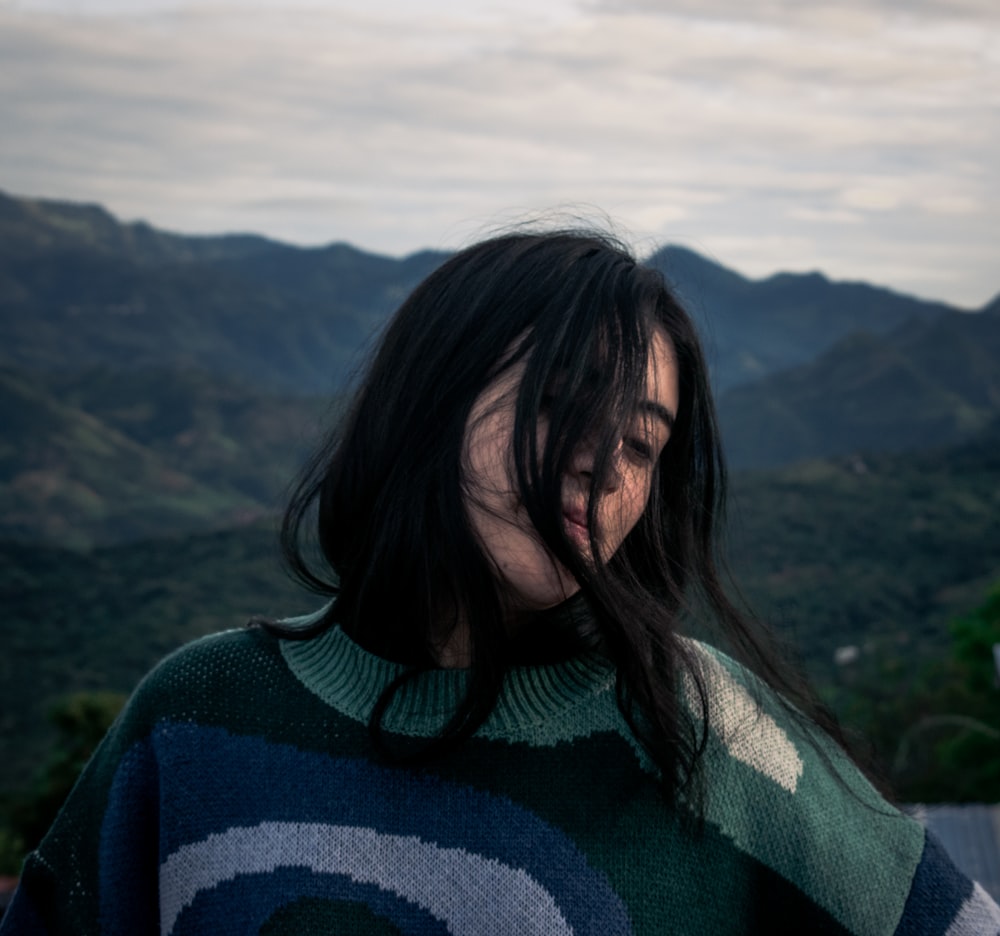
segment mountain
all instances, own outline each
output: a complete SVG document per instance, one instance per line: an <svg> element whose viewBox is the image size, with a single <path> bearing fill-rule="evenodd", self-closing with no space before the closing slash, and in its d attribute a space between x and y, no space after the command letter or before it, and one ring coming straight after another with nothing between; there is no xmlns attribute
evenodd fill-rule
<svg viewBox="0 0 1000 936"><path fill-rule="evenodd" d="M859 331L875 334L885 334L911 319L929 320L957 309L946 304L921 300L864 283L832 282L820 273L797 274L779 273L762 280L750 280L684 248L669 246L655 253L648 262L662 271L697 322L704 339L717 392L805 363L844 337Z"/></svg>
<svg viewBox="0 0 1000 936"><path fill-rule="evenodd" d="M86 249L95 253L120 257L141 265L167 265L183 262L223 260L256 255L282 245L256 235L231 235L200 237L183 236L159 231L144 222L122 224L100 205L16 198L0 193L0 251L4 257L31 257L47 251L72 251Z"/></svg>
<svg viewBox="0 0 1000 936"><path fill-rule="evenodd" d="M360 349L411 289L447 255L423 250L401 260L371 254L342 243L306 250L251 235L191 237L161 232L144 223L122 224L100 207L0 196L0 365L48 371L105 365L121 368L194 368L254 382L257 386L304 394L328 392L342 385L357 362ZM649 259L664 272L703 327L717 389L724 389L805 362L859 328L881 335L914 317L929 318L955 309L859 283L833 283L819 274L781 274L759 281L747 279L683 248L667 247Z"/></svg>
<svg viewBox="0 0 1000 936"><path fill-rule="evenodd" d="M321 401L334 398L388 313L446 255L423 251L401 260L369 254L343 243L306 250L251 235L190 237L158 231L146 224L122 224L101 207L0 197L0 536L87 547L215 529L269 514L321 428L336 417ZM755 282L682 248L668 247L652 257L701 320L713 361L724 437L734 468L775 466L806 458L866 451L925 449L966 439L1000 411L996 374L1000 373L1000 297L980 313L965 313L863 284L833 283L818 274L781 274Z"/></svg>
<svg viewBox="0 0 1000 936"><path fill-rule="evenodd" d="M81 547L244 524L273 511L280 494L306 456L323 422L332 421L329 402L269 396L214 375L175 371L113 371L105 368L81 373L40 376L0 369L0 537L49 542Z"/></svg>
<svg viewBox="0 0 1000 936"><path fill-rule="evenodd" d="M192 368L243 379L263 388L303 394L330 392L345 382L366 340L413 286L441 262L442 256L426 251L401 260L370 255L344 244L305 250L251 236L197 238L162 233L144 224L121 224L99 207L0 197L0 365L48 373L105 365L119 369Z"/></svg>
<svg viewBox="0 0 1000 936"><path fill-rule="evenodd" d="M719 400L720 421L729 457L734 467L768 467L808 458L857 452L918 450L955 443L976 433L1000 415L1000 312L995 305L980 313L949 313L925 319L912 319L887 335L859 332L836 344L811 363L768 376L755 383L730 389Z"/></svg>

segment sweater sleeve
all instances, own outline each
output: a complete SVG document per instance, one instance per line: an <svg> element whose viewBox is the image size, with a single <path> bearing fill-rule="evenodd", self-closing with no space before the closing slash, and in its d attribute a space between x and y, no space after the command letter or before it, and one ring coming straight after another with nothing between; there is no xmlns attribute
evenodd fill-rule
<svg viewBox="0 0 1000 936"><path fill-rule="evenodd" d="M137 690L88 763L41 844L26 858L16 893L0 925L0 936L31 934L141 934L158 932L157 903L158 828L157 780L147 758L136 756L146 745L149 679Z"/></svg>
<svg viewBox="0 0 1000 936"><path fill-rule="evenodd" d="M991 897L957 868L941 844L916 821L883 799L838 745L732 659L702 644L699 674L707 694L710 734L706 755L718 795L709 790L706 817L740 848L756 857L832 916L847 933L907 936L970 936L974 933L1000 935L1000 911ZM697 696L690 686L685 690L689 698Z"/></svg>
<svg viewBox="0 0 1000 936"><path fill-rule="evenodd" d="M912 885L896 934L902 936L936 936L943 933L949 936L1000 936L1000 908L980 884L970 880L954 864L942 845L930 833L926 833L920 861L914 874Z"/></svg>
<svg viewBox="0 0 1000 936"><path fill-rule="evenodd" d="M262 677L254 662L276 655L276 649L263 654L264 635L244 629L217 633L188 644L166 657L143 679L86 766L47 835L25 861L18 889L0 925L0 936L92 934L131 936L159 933L159 871L164 824L162 767L152 738L163 723L191 723L209 709L222 710L224 701L233 701L252 713ZM226 679L244 680L235 690Z"/></svg>

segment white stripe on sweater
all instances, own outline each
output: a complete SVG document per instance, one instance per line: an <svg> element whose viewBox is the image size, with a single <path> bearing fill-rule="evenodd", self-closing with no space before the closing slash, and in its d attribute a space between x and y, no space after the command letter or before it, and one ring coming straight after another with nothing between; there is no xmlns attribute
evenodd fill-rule
<svg viewBox="0 0 1000 936"><path fill-rule="evenodd" d="M307 868L319 873L346 875L358 883L374 884L427 910L434 917L445 922L455 936L513 932L549 936L573 933L550 893L523 870L459 848L444 848L412 836L385 834L370 828L311 823L267 822L251 827L236 827L179 848L168 856L160 868L160 904L161 934L169 936L183 910L194 902L199 893L244 874L270 873L281 867Z"/></svg>

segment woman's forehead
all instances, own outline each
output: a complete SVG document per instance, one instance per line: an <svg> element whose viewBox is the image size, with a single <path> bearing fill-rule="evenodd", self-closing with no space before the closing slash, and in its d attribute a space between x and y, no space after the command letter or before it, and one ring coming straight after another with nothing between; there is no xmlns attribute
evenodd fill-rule
<svg viewBox="0 0 1000 936"><path fill-rule="evenodd" d="M532 368L529 337L522 335L505 350L494 376L483 388L473 407L473 416L494 405L514 405L521 390L541 392L551 397L573 394L583 403L587 399L592 403L604 396L609 380L624 391L621 368L615 373L615 363L588 354L546 367ZM678 382L676 358L672 341L663 328L657 327L650 332L643 370L635 375L636 406L672 425L678 406ZM524 379L530 371L534 385L525 389Z"/></svg>
<svg viewBox="0 0 1000 936"><path fill-rule="evenodd" d="M642 404L667 424L668 428L672 428L677 415L679 404L679 381L677 361L673 343L663 328L656 328L652 334L649 350L646 377L646 397Z"/></svg>

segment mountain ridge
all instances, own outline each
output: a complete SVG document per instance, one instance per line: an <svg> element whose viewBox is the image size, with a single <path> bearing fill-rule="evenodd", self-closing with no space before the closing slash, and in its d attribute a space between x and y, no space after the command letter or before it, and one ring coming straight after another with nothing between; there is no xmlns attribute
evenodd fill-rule
<svg viewBox="0 0 1000 936"><path fill-rule="evenodd" d="M885 288L858 281L832 281L820 272L798 273L778 272L759 280L751 280L683 248L667 247L653 255L649 262L666 276L700 327L714 371L714 382L717 393L805 363L843 338L858 330L888 333L910 319L969 313L940 302L907 296Z"/></svg>
<svg viewBox="0 0 1000 936"><path fill-rule="evenodd" d="M982 313L909 320L887 335L859 332L846 337L808 364L771 374L757 382L729 389L718 400L721 427L731 461L739 467L770 467L810 457L836 456L859 451L901 451L957 443L990 424L1000 413L1000 314Z"/></svg>
<svg viewBox="0 0 1000 936"><path fill-rule="evenodd" d="M358 351L419 281L449 254L423 249L398 260L341 243L304 249L255 235L188 236L163 232L141 221L123 225L101 207L0 196L0 364L45 370L113 363L117 366L186 365L248 378L282 391L325 392L344 386L358 360ZM718 391L806 362L854 330L890 331L908 318L958 312L955 306L905 296L870 284L833 282L820 273L777 273L760 280L752 280L684 247L666 246L647 261L665 274L702 328Z"/></svg>
<svg viewBox="0 0 1000 936"><path fill-rule="evenodd" d="M448 254L424 250L397 261L341 243L302 249L249 234L194 238L161 232L141 222L123 225L101 207L0 198L0 401L6 414L0 475L0 535L68 540L83 547L170 532L196 532L268 513L319 429L315 415L344 388L391 311ZM776 466L805 458L956 444L980 431L1000 409L1000 295L979 313L966 313L862 283L836 284L823 275L778 273L759 281L750 279L686 248L667 245L651 258L691 308L707 337L724 440L732 468ZM37 414L32 426L16 420L29 410Z"/></svg>

